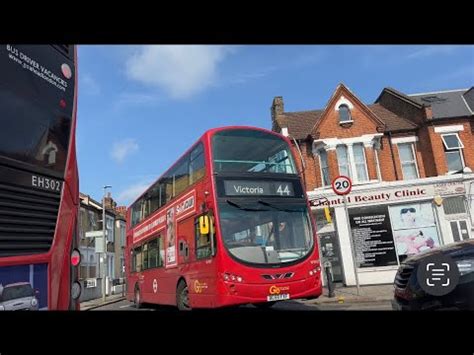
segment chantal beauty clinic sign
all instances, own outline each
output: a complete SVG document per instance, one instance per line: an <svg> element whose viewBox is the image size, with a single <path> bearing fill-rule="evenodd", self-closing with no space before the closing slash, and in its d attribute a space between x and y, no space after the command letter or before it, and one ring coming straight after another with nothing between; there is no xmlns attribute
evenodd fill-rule
<svg viewBox="0 0 474 355"><path fill-rule="evenodd" d="M444 195L458 193L462 193L465 191L462 183L450 183L448 184L425 185L392 189L382 189L373 191L361 192L353 192L346 196L347 204L351 206L358 205L364 205L369 204L400 201L414 199L418 199L433 198L436 194ZM338 196L336 197L328 197L328 199L330 206L343 206L343 198ZM311 205L315 207L322 207L327 204L326 199L319 199L312 202Z"/></svg>

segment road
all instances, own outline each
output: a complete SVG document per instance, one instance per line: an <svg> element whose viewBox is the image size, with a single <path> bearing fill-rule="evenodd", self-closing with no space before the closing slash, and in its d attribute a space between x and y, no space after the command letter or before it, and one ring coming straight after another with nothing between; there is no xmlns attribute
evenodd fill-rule
<svg viewBox="0 0 474 355"><path fill-rule="evenodd" d="M369 310L379 311L392 310L390 301L385 301L365 303L345 303L341 304L333 303L316 304L302 301L284 301L275 305L271 310L278 311L328 311L357 310L371 311ZM92 309L91 311L99 310L100 311L106 310L121 311L174 311L174 307L168 307L148 305L141 309L136 309L133 304L125 300L124 300L101 307ZM236 311L243 310L249 310L256 308L250 305L246 305L235 308Z"/></svg>

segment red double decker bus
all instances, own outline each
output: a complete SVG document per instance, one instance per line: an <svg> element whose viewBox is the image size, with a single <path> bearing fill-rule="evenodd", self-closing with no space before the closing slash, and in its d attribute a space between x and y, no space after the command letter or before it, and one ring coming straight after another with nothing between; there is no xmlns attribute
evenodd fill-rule
<svg viewBox="0 0 474 355"><path fill-rule="evenodd" d="M281 300L318 297L322 292L318 246L306 194L296 167L289 140L283 136L267 130L249 127L226 127L208 131L163 175L127 209L127 239L126 254L127 298L139 307L144 303L175 305L181 310L248 304L267 307Z"/></svg>
<svg viewBox="0 0 474 355"><path fill-rule="evenodd" d="M78 300L81 288L77 281L80 256L77 246L77 222L79 197L75 139L77 96L77 60L76 45L0 45L0 277L0 310L32 309L69 310L78 309Z"/></svg>

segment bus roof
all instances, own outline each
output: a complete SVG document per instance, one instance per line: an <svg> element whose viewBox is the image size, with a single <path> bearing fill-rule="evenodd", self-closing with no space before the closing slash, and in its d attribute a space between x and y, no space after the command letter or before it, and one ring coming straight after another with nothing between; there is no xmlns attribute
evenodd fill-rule
<svg viewBox="0 0 474 355"><path fill-rule="evenodd" d="M149 188L157 182L169 171L179 162L181 158L191 151L198 142L206 141L209 137L220 131L233 130L244 130L242 129L254 130L263 132L277 136L287 140L287 137L273 131L263 128L251 126L224 126L220 127L214 128L208 130L203 133L197 141L196 141L166 170L145 189L127 208L127 210L131 208L137 201L145 195Z"/></svg>

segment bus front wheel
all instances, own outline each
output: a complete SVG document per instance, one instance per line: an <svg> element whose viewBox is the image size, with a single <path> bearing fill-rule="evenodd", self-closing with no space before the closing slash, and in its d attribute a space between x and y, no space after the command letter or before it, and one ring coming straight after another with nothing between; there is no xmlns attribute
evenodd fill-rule
<svg viewBox="0 0 474 355"><path fill-rule="evenodd" d="M177 296L176 304L177 303L178 310L183 311L187 311L191 310L191 308L189 304L189 295L188 288L186 282L182 281L178 284L176 296Z"/></svg>
<svg viewBox="0 0 474 355"><path fill-rule="evenodd" d="M137 309L142 308L142 305L140 291L138 285L135 287L134 298L134 302L135 306Z"/></svg>

